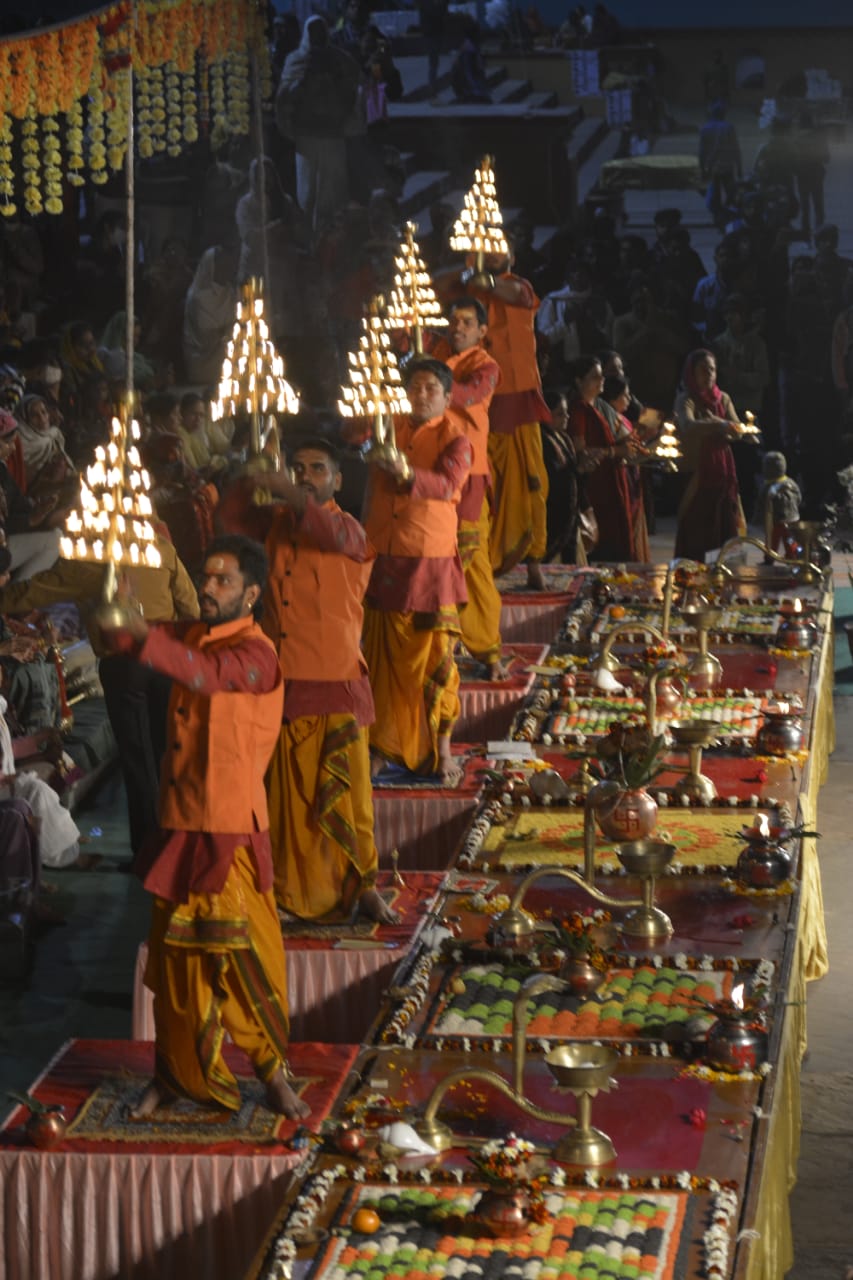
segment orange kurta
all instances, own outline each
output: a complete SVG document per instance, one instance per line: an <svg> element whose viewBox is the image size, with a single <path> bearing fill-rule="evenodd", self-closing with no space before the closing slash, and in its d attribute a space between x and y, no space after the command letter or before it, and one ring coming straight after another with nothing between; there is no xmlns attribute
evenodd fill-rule
<svg viewBox="0 0 853 1280"><path fill-rule="evenodd" d="M472 489L473 509L464 492L459 507L459 546L468 594L468 602L460 611L462 640L469 652L486 663L493 663L499 658L501 650L500 620L501 600L494 582L490 553L491 507L490 498L491 478L488 449L489 435L489 408L501 378L499 365L480 345L459 354L445 357L454 379L450 414L459 420L473 449L471 476L466 487Z"/></svg>
<svg viewBox="0 0 853 1280"><path fill-rule="evenodd" d="M490 406L489 458L494 488L494 512L490 538L492 567L496 575L506 572L523 558L542 559L547 548L547 504L548 480L542 452L539 422L549 420L549 414L541 393L541 381L537 362L534 323L539 301L529 283L507 272L499 279L510 280L524 288L524 301L511 305L491 292L488 296L489 349L501 369L501 385Z"/></svg>
<svg viewBox="0 0 853 1280"><path fill-rule="evenodd" d="M446 415L416 426L409 421L400 422L396 441L414 469L410 487L399 486L389 475L373 469L365 526L378 554L368 593L363 644L376 702L376 719L371 731L371 746L381 755L418 773L433 773L439 760L439 738L448 737L458 716L458 674L452 652L459 633L457 604L467 598L457 548L457 503L471 467L471 449L460 426Z"/></svg>
<svg viewBox="0 0 853 1280"><path fill-rule="evenodd" d="M264 628L277 647L286 681L285 718L267 777L275 895L282 908L298 917L314 919L335 914L348 914L358 894L374 882L377 867L367 725L362 720L365 700L373 712L361 646L363 599L375 555L360 525L332 501L320 507L310 501L301 521L286 507L277 511L266 543L271 565L265 598Z"/></svg>
<svg viewBox="0 0 853 1280"><path fill-rule="evenodd" d="M145 981L154 993L157 1079L162 1088L235 1110L240 1104L239 1089L221 1054L226 1034L247 1053L259 1078L269 1081L285 1064L288 1029L284 950L267 871L251 843L268 825L263 775L280 727L284 689L272 646L250 617L209 628L204 623L192 624L178 640L152 630L141 651L139 659L174 677L161 800L161 824L172 832L146 876L146 883L189 884L188 891L155 897Z"/></svg>

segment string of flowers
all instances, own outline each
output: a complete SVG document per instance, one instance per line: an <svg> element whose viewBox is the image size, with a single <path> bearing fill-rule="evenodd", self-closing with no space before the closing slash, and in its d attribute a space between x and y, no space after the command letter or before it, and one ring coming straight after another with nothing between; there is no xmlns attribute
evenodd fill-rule
<svg viewBox="0 0 853 1280"><path fill-rule="evenodd" d="M138 0L134 11L129 0L120 0L100 12L47 31L0 39L0 213L10 216L17 213L19 197L28 213L62 213L63 181L79 188L88 178L101 186L125 164L129 111L128 66L132 66L137 95L138 153L143 160L165 151L174 158L199 140L199 110L206 121L209 75L214 116L231 133L246 134L250 127L250 64L255 60L263 96L271 97L272 83L262 4L238 0Z"/></svg>

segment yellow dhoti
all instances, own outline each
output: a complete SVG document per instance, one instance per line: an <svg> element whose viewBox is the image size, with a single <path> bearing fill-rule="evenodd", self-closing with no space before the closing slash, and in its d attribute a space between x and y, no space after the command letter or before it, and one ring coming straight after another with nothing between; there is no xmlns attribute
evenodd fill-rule
<svg viewBox="0 0 853 1280"><path fill-rule="evenodd" d="M488 440L488 455L494 483L494 513L491 526L490 541L491 564L496 577L507 572L523 559L541 560L545 555L547 544L547 512L548 478L543 456L540 427L537 421L518 426L511 434L490 432Z"/></svg>
<svg viewBox="0 0 853 1280"><path fill-rule="evenodd" d="M501 598L494 582L489 545L491 517L488 498L485 494L477 523L460 521L458 543L468 594L468 603L460 609L460 621L463 642L471 654L487 664L499 659L501 651L500 619L501 611Z"/></svg>
<svg viewBox="0 0 853 1280"><path fill-rule="evenodd" d="M273 893L258 892L257 869L249 849L238 847L223 890L218 894L191 894L187 903L177 904L158 898L154 900L145 983L153 991L156 1034L156 1078L161 1087L184 1094L200 1102L237 1110L241 1104L237 1081L223 1059L222 1046L226 1033L248 1055L259 1078L268 1082L285 1063L288 1037L288 1009L284 950Z"/></svg>
<svg viewBox="0 0 853 1280"><path fill-rule="evenodd" d="M268 798L276 899L288 912L310 920L336 913L348 914L362 891L374 884L378 861L375 843L368 729L359 727L353 715L333 714L300 718L284 725L268 771Z"/></svg>
<svg viewBox="0 0 853 1280"><path fill-rule="evenodd" d="M459 675L453 653L460 630L456 606L448 606L435 614L404 613L366 608L363 638L363 652L368 665L376 710L376 720L370 731L370 745L382 756L417 773L429 774L438 770L438 738L449 735L460 714L458 693Z"/></svg>

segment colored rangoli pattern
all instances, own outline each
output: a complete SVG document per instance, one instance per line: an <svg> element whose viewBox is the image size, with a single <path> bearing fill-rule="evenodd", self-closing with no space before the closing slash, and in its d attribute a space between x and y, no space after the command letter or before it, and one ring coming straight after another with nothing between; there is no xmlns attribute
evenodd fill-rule
<svg viewBox="0 0 853 1280"><path fill-rule="evenodd" d="M648 967L612 972L594 997L584 1000L567 992L546 992L534 997L529 1004L527 1035L549 1039L592 1038L656 1038L675 1023L682 1023L705 1012L702 1002L714 1002L730 993L731 975L725 972L691 973L668 967ZM497 963L460 968L449 975L443 986L445 993L429 1032L435 1036L475 1036L504 1037L510 1035L513 1001L530 970ZM465 990L451 995L450 983L456 986L460 979Z"/></svg>
<svg viewBox="0 0 853 1280"><path fill-rule="evenodd" d="M345 1226L358 1208L372 1208L380 1215L381 1225L373 1235L353 1233L334 1238L308 1274L315 1280L385 1280L389 1276L426 1280L450 1277L459 1280L536 1280L670 1280L682 1270L676 1267L685 1229L689 1197L679 1192L554 1191L545 1195L551 1220L516 1238L491 1238L470 1216L480 1193L465 1188L391 1189L380 1195L377 1188L358 1188L347 1194L335 1226Z"/></svg>

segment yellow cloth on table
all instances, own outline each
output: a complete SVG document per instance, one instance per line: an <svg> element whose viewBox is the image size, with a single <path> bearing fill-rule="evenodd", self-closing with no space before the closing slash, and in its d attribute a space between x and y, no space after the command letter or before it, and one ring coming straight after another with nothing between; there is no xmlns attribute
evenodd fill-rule
<svg viewBox="0 0 853 1280"><path fill-rule="evenodd" d="M748 1280L782 1280L794 1263L794 1255L789 1198L795 1182L800 1145L801 1119L800 1069L806 1042L805 983L805 960L802 954L802 939L798 938L793 959L790 982L786 995L784 1027L776 1066L773 1099L769 1119L757 1122L767 1125L766 1145L761 1165L759 1189L753 1219L744 1223L747 1230L756 1232L755 1237L749 1236L743 1245L747 1252L746 1266L738 1269Z"/></svg>
<svg viewBox="0 0 853 1280"><path fill-rule="evenodd" d="M478 522L460 522L459 535L459 547L468 593L468 602L460 610L462 638L467 649L475 657L487 663L497 661L501 652L500 618L502 605L500 595L495 585L490 556L490 513L488 496L484 496Z"/></svg>
<svg viewBox="0 0 853 1280"><path fill-rule="evenodd" d="M455 606L447 606L436 614L403 613L366 608L362 649L369 669L377 717L370 731L370 746L385 758L416 773L431 774L438 769L438 738L449 735L460 714L458 693L459 675L453 653L459 633L458 613Z"/></svg>
<svg viewBox="0 0 853 1280"><path fill-rule="evenodd" d="M548 478L543 455L540 426L537 422L519 425L512 434L489 433L488 453L494 484L494 511L490 536L491 563L496 577L505 573L526 557L541 561L547 549L547 512Z"/></svg>
<svg viewBox="0 0 853 1280"><path fill-rule="evenodd" d="M378 859L374 838L374 818L367 728L360 728L352 714L333 714L299 718L284 726L268 769L267 784L276 899L286 911L305 919L317 919L334 912L348 915L358 895L375 881Z"/></svg>
<svg viewBox="0 0 853 1280"><path fill-rule="evenodd" d="M239 845L221 894L190 894L188 902L177 904L155 897L144 983L154 992L157 1080L162 1087L188 1096L200 1102L235 1110L241 1105L238 1085L221 1052L225 1034L248 1055L258 1076L267 1082L286 1061L289 1023L284 950L273 893L259 891L257 870L251 851Z"/></svg>

